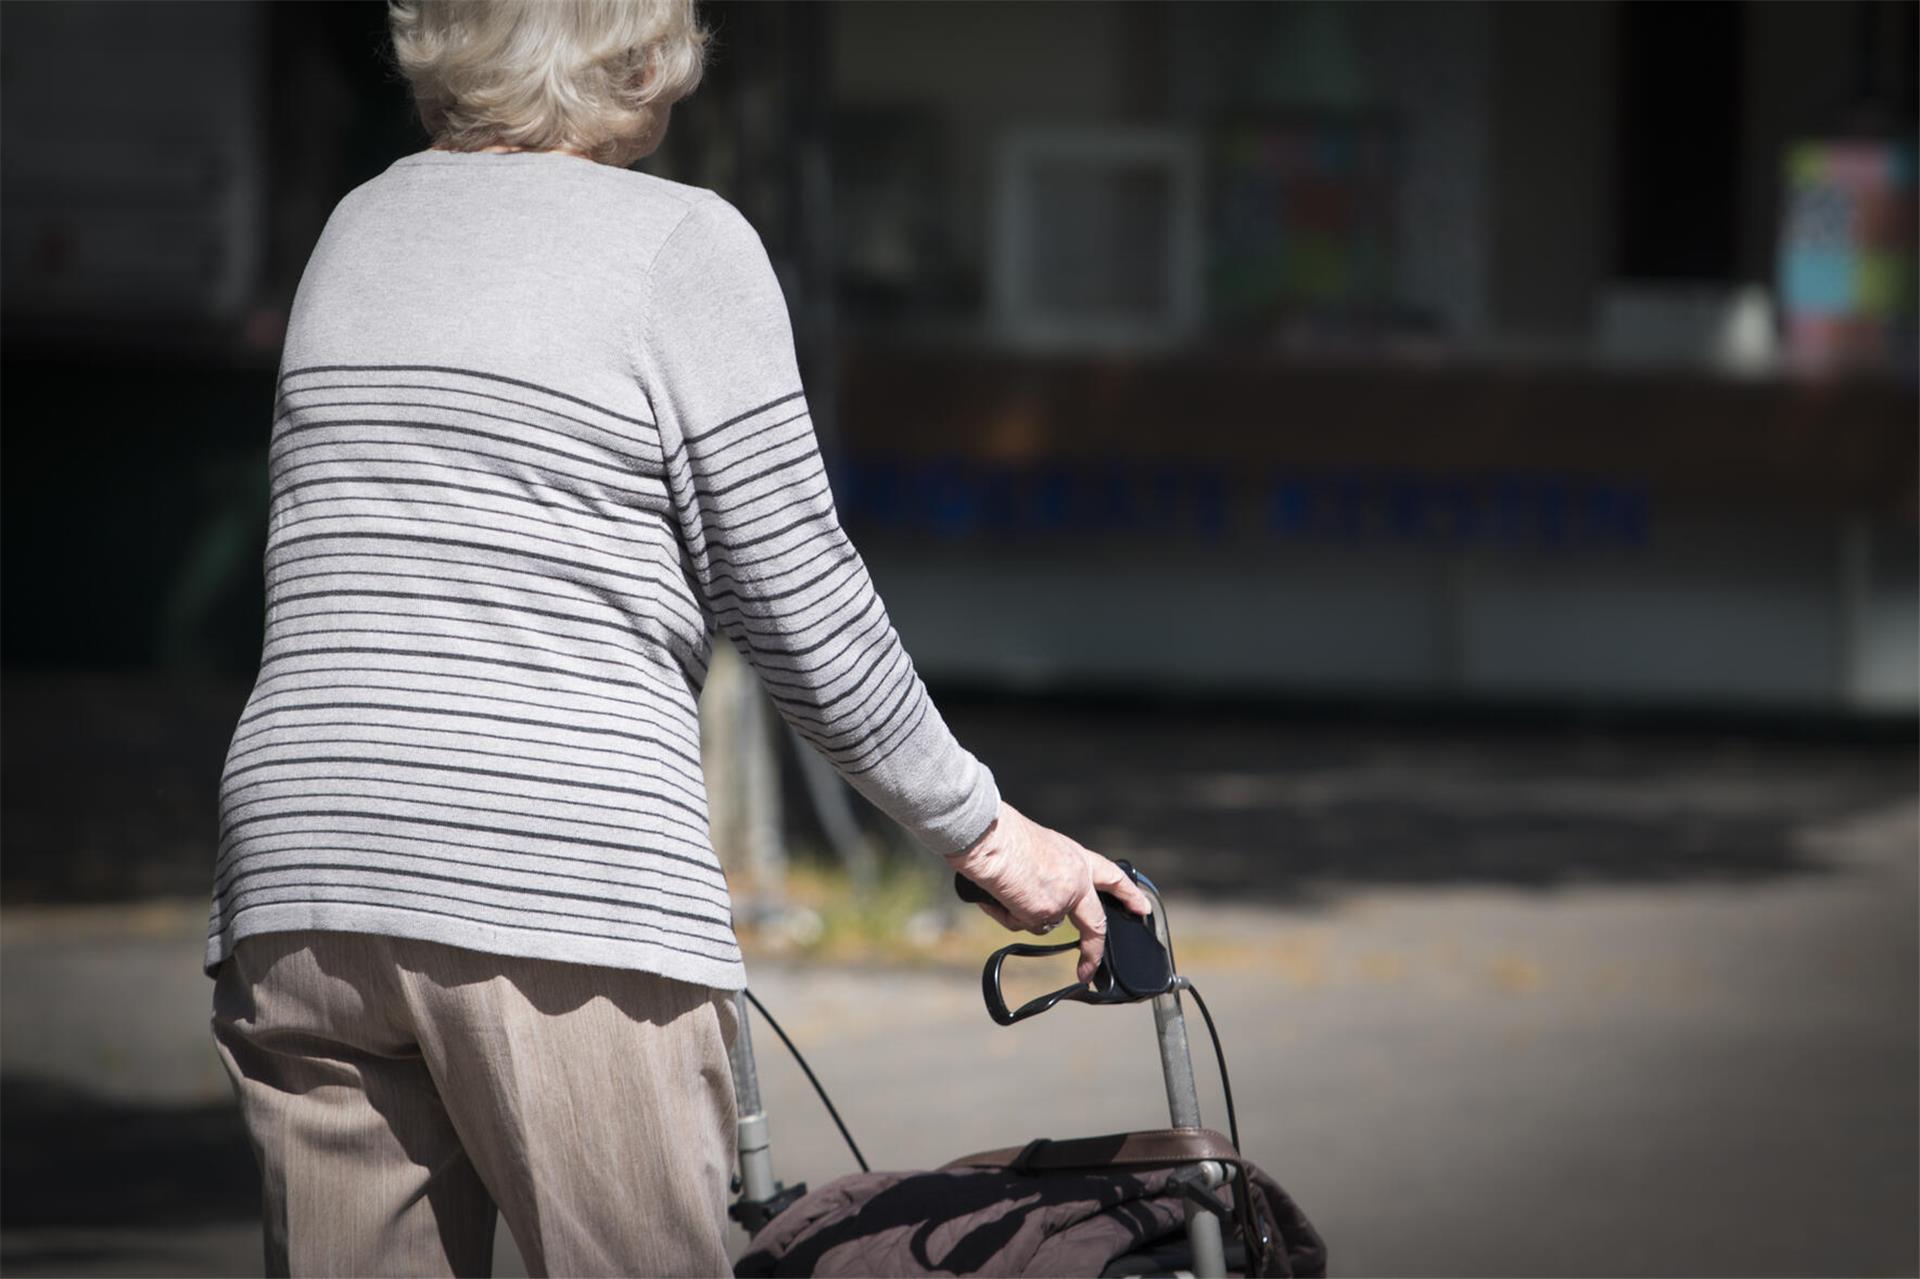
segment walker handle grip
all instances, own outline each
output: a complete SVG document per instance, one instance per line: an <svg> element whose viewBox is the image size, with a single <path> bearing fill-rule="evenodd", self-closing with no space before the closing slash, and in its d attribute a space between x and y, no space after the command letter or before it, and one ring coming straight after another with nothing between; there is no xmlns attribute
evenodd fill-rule
<svg viewBox="0 0 1920 1279"><path fill-rule="evenodd" d="M1001 987L1002 968L1008 956L1041 957L1078 949L1078 940L1051 944L1013 943L991 953L982 971L982 995L991 1019L1003 1027L1045 1012L1063 1000L1093 1004L1133 1002L1158 996L1172 989L1174 976L1171 957L1154 935L1151 920L1135 916L1108 893L1098 893L1107 917L1107 944L1101 961L1089 983L1071 985L1035 998L1015 1010L1008 1009ZM954 879L956 893L964 902L979 903L996 900L984 888L956 871ZM1116 863L1138 883L1138 873L1125 861Z"/></svg>
<svg viewBox="0 0 1920 1279"><path fill-rule="evenodd" d="M971 904L977 904L989 902L997 902L987 890L956 870L954 874L955 891L960 899Z"/></svg>

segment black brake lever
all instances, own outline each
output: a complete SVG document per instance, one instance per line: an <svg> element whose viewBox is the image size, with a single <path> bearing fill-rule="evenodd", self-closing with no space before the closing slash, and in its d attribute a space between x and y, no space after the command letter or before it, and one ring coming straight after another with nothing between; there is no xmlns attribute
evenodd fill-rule
<svg viewBox="0 0 1920 1279"><path fill-rule="evenodd" d="M1003 1027L1047 1011L1065 1000L1097 1005L1139 1002L1171 991L1174 977L1171 957L1155 935L1153 915L1137 916L1105 891L1098 895L1107 915L1107 942L1102 959L1089 983L1069 985L1029 1001L1016 1010L1008 1009L1001 987L1001 971L1008 957L1041 957L1078 949L1078 940L1052 944L1014 943L992 952L982 971L982 996L992 1019ZM955 889L961 899L975 903L995 900L982 887L956 872ZM1140 877L1129 862L1115 862L1136 884Z"/></svg>
<svg viewBox="0 0 1920 1279"><path fill-rule="evenodd" d="M1008 956L1036 957L1078 950L1077 940L1062 943L1043 945L1016 942L993 952L989 957L982 973L982 994L990 1016L997 1024L1005 1026L1049 1010L1063 1000L1091 1003L1122 1002L1116 989L1098 990L1098 986L1107 975L1104 961L1089 985L1069 985L1029 1001L1016 1010L1009 1010L1001 989L1001 970Z"/></svg>

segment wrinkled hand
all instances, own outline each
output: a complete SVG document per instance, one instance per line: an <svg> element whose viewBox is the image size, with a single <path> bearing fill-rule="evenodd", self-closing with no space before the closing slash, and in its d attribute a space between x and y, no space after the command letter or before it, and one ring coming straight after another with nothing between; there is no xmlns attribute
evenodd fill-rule
<svg viewBox="0 0 1920 1279"><path fill-rule="evenodd" d="M977 845L947 857L948 865L987 891L996 900L979 904L982 910L1006 929L1044 934L1064 918L1072 921L1080 931L1077 979L1082 985L1090 981L1105 951L1106 916L1097 892L1108 893L1142 917L1151 911L1150 900L1116 864L1062 834L1035 823L1002 800L996 824Z"/></svg>

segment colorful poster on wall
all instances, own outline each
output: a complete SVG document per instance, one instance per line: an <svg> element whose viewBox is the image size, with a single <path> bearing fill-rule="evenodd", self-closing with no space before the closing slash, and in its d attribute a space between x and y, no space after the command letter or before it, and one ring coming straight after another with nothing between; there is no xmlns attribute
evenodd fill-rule
<svg viewBox="0 0 1920 1279"><path fill-rule="evenodd" d="M1787 355L1798 367L1814 370L1867 365L1913 368L1916 356L1916 154L1913 140L1809 140L1790 146L1785 158L1785 194L1778 266Z"/></svg>

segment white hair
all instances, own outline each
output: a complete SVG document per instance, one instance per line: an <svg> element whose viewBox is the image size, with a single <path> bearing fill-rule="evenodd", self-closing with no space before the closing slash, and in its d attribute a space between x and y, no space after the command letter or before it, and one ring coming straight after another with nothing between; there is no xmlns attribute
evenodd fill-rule
<svg viewBox="0 0 1920 1279"><path fill-rule="evenodd" d="M495 145L574 151L623 168L658 146L672 104L693 92L702 77L710 32L697 25L693 0L388 0L394 62L409 81L422 124L438 147L473 151Z"/></svg>

